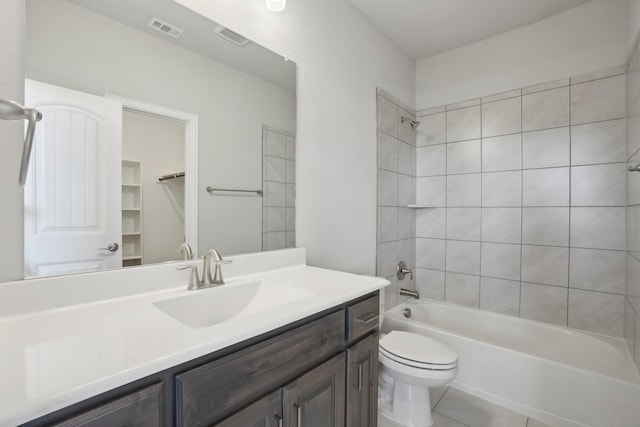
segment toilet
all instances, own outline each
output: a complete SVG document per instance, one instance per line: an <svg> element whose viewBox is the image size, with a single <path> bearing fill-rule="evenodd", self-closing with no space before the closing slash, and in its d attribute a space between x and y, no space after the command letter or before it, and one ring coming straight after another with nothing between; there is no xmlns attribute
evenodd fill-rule
<svg viewBox="0 0 640 427"><path fill-rule="evenodd" d="M429 388L445 385L455 378L457 374L457 353L449 347L428 337L414 333L394 330L383 336L379 343L379 359L380 363L379 384L380 412L395 422L410 427L427 427L432 425L431 406L429 394Z"/></svg>

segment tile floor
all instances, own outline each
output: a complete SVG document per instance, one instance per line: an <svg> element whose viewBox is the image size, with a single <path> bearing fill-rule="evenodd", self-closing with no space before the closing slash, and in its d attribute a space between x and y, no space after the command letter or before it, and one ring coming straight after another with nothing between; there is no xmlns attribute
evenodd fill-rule
<svg viewBox="0 0 640 427"><path fill-rule="evenodd" d="M482 399L450 387L445 386L431 390L431 398L433 409L432 415L434 422L433 427L550 427L549 425ZM404 427L379 414L378 427Z"/></svg>

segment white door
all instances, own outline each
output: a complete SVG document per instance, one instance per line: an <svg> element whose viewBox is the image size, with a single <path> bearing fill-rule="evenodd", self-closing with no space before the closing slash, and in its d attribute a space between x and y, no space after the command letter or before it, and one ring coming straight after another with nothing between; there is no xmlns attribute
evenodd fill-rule
<svg viewBox="0 0 640 427"><path fill-rule="evenodd" d="M43 117L37 126L29 173L25 187L25 273L26 277L75 273L118 267L122 266L121 215L121 198L122 104L118 101L26 79L25 92L25 103L42 111Z"/></svg>

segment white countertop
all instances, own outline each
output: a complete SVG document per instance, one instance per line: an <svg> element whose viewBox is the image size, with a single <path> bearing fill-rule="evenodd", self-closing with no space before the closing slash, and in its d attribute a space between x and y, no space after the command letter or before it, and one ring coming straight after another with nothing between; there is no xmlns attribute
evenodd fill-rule
<svg viewBox="0 0 640 427"><path fill-rule="evenodd" d="M304 264L304 250L282 251L287 260L274 263L281 268L258 272L264 265L264 258L258 254L231 258L239 261L235 273L227 277L225 286L232 286L259 279L263 281L310 291L309 296L286 305L200 329L185 326L156 307L153 302L195 292L208 292L215 289L186 291L188 273L170 277L169 284L163 283L155 290L148 290L149 284L141 286L147 291L135 293L135 285L129 283L127 295L95 300L88 296L77 297L79 286L84 281L83 289L91 289L90 280L103 280L106 273L73 276L70 280L56 279L58 284L75 282L71 288L57 290L72 293L73 304L65 305L63 298L55 304L39 300L35 291L25 291L23 298L33 302L13 301L22 308L9 316L0 311L0 426L13 426L39 417L90 397L285 325L379 289L389 284L385 279L351 274L311 267ZM13 282L4 288L0 284L0 299L21 297ZM110 281L121 283L126 273L120 271L110 275ZM51 279L39 279L34 285L36 289L43 289ZM175 265L162 267L165 273L174 272ZM43 306L47 309L32 311L30 305ZM262 266L251 265L257 258ZM30 286L29 282L23 282L22 287ZM182 281L177 286L175 276ZM265 257L278 257L272 253ZM253 274L241 274L245 270Z"/></svg>

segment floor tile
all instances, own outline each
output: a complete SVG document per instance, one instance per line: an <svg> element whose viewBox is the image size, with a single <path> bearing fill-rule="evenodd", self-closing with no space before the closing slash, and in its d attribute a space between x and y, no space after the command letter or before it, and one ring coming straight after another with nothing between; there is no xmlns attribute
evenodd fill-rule
<svg viewBox="0 0 640 427"><path fill-rule="evenodd" d="M466 427L468 426L446 416L434 411L432 413L433 423L431 427Z"/></svg>
<svg viewBox="0 0 640 427"><path fill-rule="evenodd" d="M429 390L430 396L430 400L432 409L436 406L447 390L449 388L445 385L443 386L431 388Z"/></svg>
<svg viewBox="0 0 640 427"><path fill-rule="evenodd" d="M441 414L436 412L432 412L433 423L431 427L468 427L468 426ZM379 413L378 420L378 427L407 427L395 422L383 415Z"/></svg>
<svg viewBox="0 0 640 427"><path fill-rule="evenodd" d="M383 415L379 413L378 418L378 427L406 427L401 424L395 422Z"/></svg>
<svg viewBox="0 0 640 427"><path fill-rule="evenodd" d="M479 398L450 387L435 408L435 411L452 419L472 427L526 427L527 421L527 417Z"/></svg>

